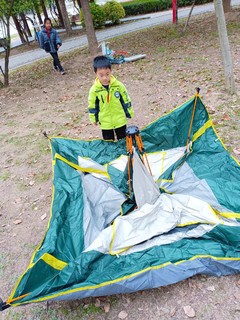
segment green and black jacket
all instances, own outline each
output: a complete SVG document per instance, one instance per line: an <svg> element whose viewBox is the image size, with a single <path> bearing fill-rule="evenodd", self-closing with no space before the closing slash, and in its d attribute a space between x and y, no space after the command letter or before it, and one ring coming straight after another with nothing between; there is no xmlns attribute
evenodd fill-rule
<svg viewBox="0 0 240 320"><path fill-rule="evenodd" d="M132 107L130 98L124 85L113 76L111 76L110 83L108 90L101 84L97 77L95 81L89 92L88 102L89 118L92 123L96 122L100 124L102 130L106 130L118 128L123 126L127 124L127 118L133 118L134 112Z"/></svg>

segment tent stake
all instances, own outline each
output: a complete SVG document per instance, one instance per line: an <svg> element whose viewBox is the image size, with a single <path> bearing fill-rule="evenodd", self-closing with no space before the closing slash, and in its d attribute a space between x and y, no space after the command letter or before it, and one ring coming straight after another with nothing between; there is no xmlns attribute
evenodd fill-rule
<svg viewBox="0 0 240 320"><path fill-rule="evenodd" d="M10 307L10 305L5 302L3 302L3 301L0 297L0 311L4 311L6 309Z"/></svg>

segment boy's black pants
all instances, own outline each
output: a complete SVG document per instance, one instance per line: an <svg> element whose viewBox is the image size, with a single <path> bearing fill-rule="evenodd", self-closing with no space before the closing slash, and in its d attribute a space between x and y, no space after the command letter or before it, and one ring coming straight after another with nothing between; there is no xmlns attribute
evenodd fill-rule
<svg viewBox="0 0 240 320"><path fill-rule="evenodd" d="M102 130L102 135L104 140L115 140L114 133L114 131L116 135L118 140L126 137L126 125L123 126L119 128L107 130Z"/></svg>
<svg viewBox="0 0 240 320"><path fill-rule="evenodd" d="M59 71L64 71L63 67L62 67L59 59L58 54L57 52L54 53L50 52L50 53L53 58L53 64L55 69L58 70L59 68Z"/></svg>

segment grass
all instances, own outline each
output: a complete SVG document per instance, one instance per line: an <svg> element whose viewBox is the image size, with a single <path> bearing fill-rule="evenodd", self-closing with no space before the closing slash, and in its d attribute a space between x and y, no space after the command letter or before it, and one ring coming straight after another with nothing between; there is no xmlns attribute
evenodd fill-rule
<svg viewBox="0 0 240 320"><path fill-rule="evenodd" d="M7 181L10 177L10 172L7 171L1 175L0 176L0 180L5 181Z"/></svg>
<svg viewBox="0 0 240 320"><path fill-rule="evenodd" d="M28 190L29 186L25 183L25 181L18 178L14 178L14 183L19 191L24 191Z"/></svg>
<svg viewBox="0 0 240 320"><path fill-rule="evenodd" d="M51 179L52 173L50 172L41 172L43 173L38 173L35 177L35 182L39 183L43 183L44 182L49 181L50 177Z"/></svg>
<svg viewBox="0 0 240 320"><path fill-rule="evenodd" d="M37 148L39 154L42 155L50 154L50 150L49 143L48 139L47 139L43 137L39 139L38 138L36 145L35 143L35 148Z"/></svg>
<svg viewBox="0 0 240 320"><path fill-rule="evenodd" d="M83 311L81 311L83 315L90 315L100 313L104 312L103 311L100 307L96 307L95 304L91 303L87 305L85 305L85 307L81 310Z"/></svg>
<svg viewBox="0 0 240 320"><path fill-rule="evenodd" d="M0 277L2 277L4 273L5 265L4 264L5 260L2 254L0 254Z"/></svg>

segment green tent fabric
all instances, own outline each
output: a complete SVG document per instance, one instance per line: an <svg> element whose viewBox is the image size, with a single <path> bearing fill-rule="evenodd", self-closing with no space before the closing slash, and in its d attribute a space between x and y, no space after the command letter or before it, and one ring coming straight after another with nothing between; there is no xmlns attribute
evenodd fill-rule
<svg viewBox="0 0 240 320"><path fill-rule="evenodd" d="M140 131L153 173L153 179L144 169L135 150L135 201L143 199L143 205L129 212L125 207L131 208L129 203L134 203L134 197L129 201L128 187L126 141L110 142L99 140L86 141L59 137L50 137L53 167L53 194L50 219L48 229L42 242L35 252L27 269L17 283L6 303L13 306L48 300L66 300L97 296L132 292L171 284L200 273L218 276L240 272L240 165L229 153L216 133L209 115L200 97L197 93L189 101L153 122ZM148 202L147 190L157 185L156 197ZM186 149L187 139L193 111L196 106L189 143Z"/></svg>

